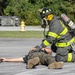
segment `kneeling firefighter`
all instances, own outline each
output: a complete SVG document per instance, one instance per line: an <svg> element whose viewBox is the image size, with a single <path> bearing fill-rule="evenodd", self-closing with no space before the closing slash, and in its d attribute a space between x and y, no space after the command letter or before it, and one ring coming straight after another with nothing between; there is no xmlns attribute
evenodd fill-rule
<svg viewBox="0 0 75 75"><path fill-rule="evenodd" d="M68 28L61 19L60 17L56 17L52 11L52 10L48 8L44 8L40 11L39 11L41 18L43 22L42 27L45 28L46 28L46 25L49 25L49 29L45 36L45 37L42 41L41 45L38 45L34 47L38 49L35 50L38 50L42 48L46 48L47 46L51 46L51 50L54 52L56 52L56 57L55 55L56 61L72 62L74 62L75 60L75 53L72 47L72 43L73 45L75 40L74 37L71 33L70 33Z"/></svg>

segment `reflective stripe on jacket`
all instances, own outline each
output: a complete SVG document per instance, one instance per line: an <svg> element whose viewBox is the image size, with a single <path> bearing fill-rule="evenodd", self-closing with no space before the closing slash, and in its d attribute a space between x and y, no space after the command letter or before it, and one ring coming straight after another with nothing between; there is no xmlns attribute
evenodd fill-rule
<svg viewBox="0 0 75 75"><path fill-rule="evenodd" d="M67 61L70 62L72 62L72 53L68 53L68 57Z"/></svg>
<svg viewBox="0 0 75 75"><path fill-rule="evenodd" d="M63 29L60 33L53 32L51 31L48 32L47 36L51 38L54 38L53 42L54 41L60 39L68 33L68 29L60 20L60 23ZM64 47L68 46L75 41L74 38L71 38L70 40L69 38L69 42L67 39L65 43L64 41L62 42L56 41L56 44L54 44L58 47ZM49 46L51 41L53 41L51 39L47 38L43 41L43 43L45 46ZM58 26L58 28L59 28L59 27ZM71 35L70 34L70 36L71 36ZM64 37L64 39L65 39L65 38Z"/></svg>

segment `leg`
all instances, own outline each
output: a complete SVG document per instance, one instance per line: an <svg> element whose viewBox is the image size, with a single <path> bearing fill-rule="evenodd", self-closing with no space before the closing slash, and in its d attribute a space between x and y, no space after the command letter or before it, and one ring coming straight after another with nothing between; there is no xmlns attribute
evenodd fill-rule
<svg viewBox="0 0 75 75"><path fill-rule="evenodd" d="M64 66L64 62L54 62L48 65L48 69L60 69Z"/></svg>
<svg viewBox="0 0 75 75"><path fill-rule="evenodd" d="M56 59L56 61L60 61L67 62L69 60L71 63L73 60L73 56L74 58L72 48L71 46L67 46L69 47L57 48L57 52L55 57ZM70 55L68 54L71 53Z"/></svg>
<svg viewBox="0 0 75 75"><path fill-rule="evenodd" d="M40 52L30 52L28 56L28 62L26 67L28 68L26 69L31 69L32 68L38 64L39 64L40 60L39 55L40 57Z"/></svg>
<svg viewBox="0 0 75 75"><path fill-rule="evenodd" d="M31 69L40 62L40 61L39 57L35 57L33 58L29 60L28 59L28 63L26 67L27 69Z"/></svg>
<svg viewBox="0 0 75 75"><path fill-rule="evenodd" d="M54 57L49 54L43 54L43 59L45 64L46 63L48 65L48 69L59 69L59 68L62 68L64 64L64 62L56 62ZM42 60L42 59L41 59ZM43 61L42 62L43 62Z"/></svg>

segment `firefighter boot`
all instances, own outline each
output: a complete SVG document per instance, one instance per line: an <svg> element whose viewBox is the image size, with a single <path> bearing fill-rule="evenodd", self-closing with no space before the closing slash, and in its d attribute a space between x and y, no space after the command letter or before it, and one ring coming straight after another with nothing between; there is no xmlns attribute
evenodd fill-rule
<svg viewBox="0 0 75 75"><path fill-rule="evenodd" d="M35 65L39 64L40 60L39 57L35 57L33 58L28 61L28 65L25 67L28 69L32 69Z"/></svg>
<svg viewBox="0 0 75 75"><path fill-rule="evenodd" d="M64 62L54 62L48 65L48 69L59 69L63 68L64 64Z"/></svg>

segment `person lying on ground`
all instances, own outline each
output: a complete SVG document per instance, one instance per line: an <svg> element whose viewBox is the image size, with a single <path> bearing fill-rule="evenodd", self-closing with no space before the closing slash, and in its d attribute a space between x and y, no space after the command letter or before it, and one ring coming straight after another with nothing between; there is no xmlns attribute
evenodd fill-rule
<svg viewBox="0 0 75 75"><path fill-rule="evenodd" d="M56 62L54 57L50 54L47 53L46 50L42 49L41 50L37 51L39 50L33 50L29 51L28 55L24 56L26 57L16 58L11 58L13 59L9 58L11 59L4 58L0 58L0 62L25 62L26 63L26 67L27 69L31 69L40 64L43 65L49 66L48 67L48 69L58 69L63 68L64 64L64 62L60 61L61 62ZM48 49L48 48L47 47L47 49Z"/></svg>

